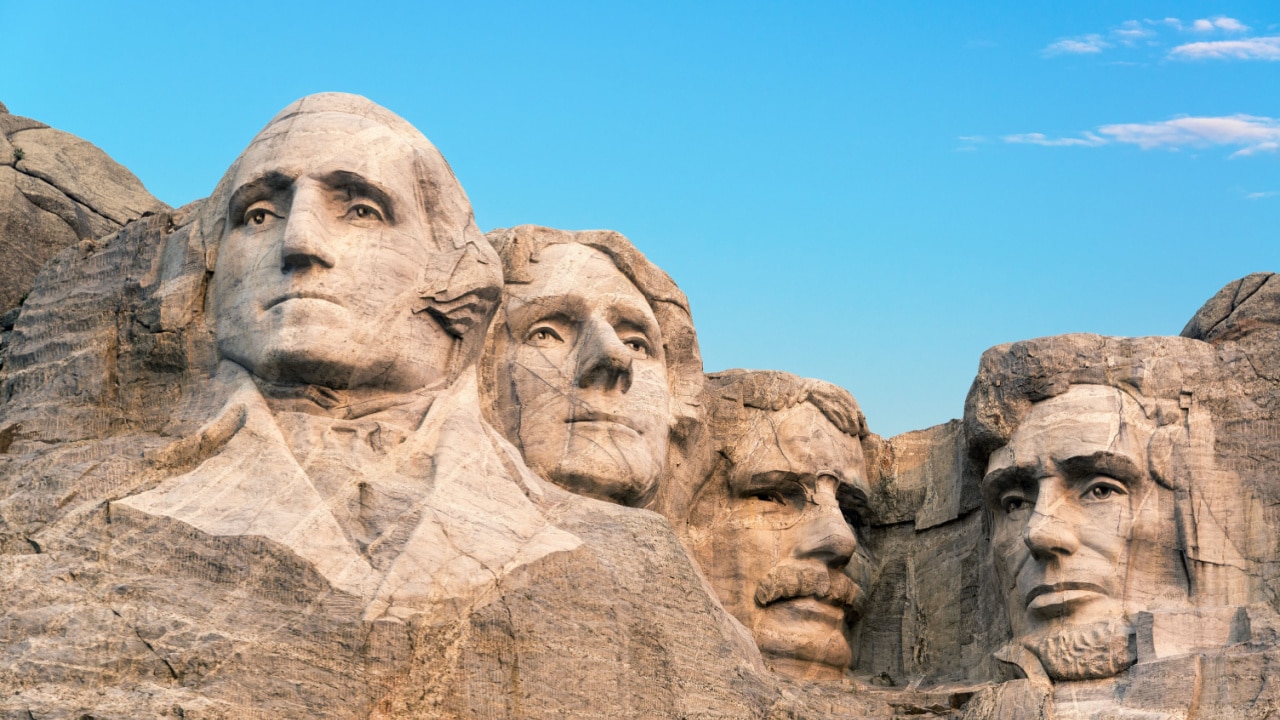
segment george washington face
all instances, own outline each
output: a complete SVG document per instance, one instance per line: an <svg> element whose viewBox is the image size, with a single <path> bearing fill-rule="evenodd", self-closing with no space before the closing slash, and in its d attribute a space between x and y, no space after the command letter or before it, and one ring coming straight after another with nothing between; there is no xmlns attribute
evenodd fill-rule
<svg viewBox="0 0 1280 720"><path fill-rule="evenodd" d="M391 392L411 391L440 381L448 364L451 341L440 325L425 314L414 313L424 273L438 253L416 188L413 147L395 132L366 118L343 113L314 113L295 116L270 128L242 155L233 183L226 228L211 284L210 297L219 353L268 381L306 383L335 388L375 388Z"/></svg>

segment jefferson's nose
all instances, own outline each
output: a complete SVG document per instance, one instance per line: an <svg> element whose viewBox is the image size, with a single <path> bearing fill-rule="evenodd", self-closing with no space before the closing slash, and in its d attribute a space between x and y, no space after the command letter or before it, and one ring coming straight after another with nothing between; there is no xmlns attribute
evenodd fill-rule
<svg viewBox="0 0 1280 720"><path fill-rule="evenodd" d="M606 390L619 390L624 393L630 390L632 375L632 352L620 339L611 324L600 320L594 320L586 323L581 339L576 371L576 382L581 389L596 386Z"/></svg>
<svg viewBox="0 0 1280 720"><path fill-rule="evenodd" d="M1078 522L1069 517L1064 517L1066 499L1062 493L1047 491L1043 486L1037 497L1035 506L1023 533L1024 542L1036 558L1045 559L1051 556L1062 556L1074 554L1079 549Z"/></svg>
<svg viewBox="0 0 1280 720"><path fill-rule="evenodd" d="M281 251L281 264L283 272L306 269L315 266L331 268L336 264L336 258L328 228L322 217L323 207L305 188L298 188L286 218Z"/></svg>
<svg viewBox="0 0 1280 720"><path fill-rule="evenodd" d="M846 521L833 493L820 493L815 496L817 507L810 507L803 517L799 529L801 536L797 550L797 556L802 557L818 558L832 568L841 568L848 564L857 547L857 540L853 530Z"/></svg>

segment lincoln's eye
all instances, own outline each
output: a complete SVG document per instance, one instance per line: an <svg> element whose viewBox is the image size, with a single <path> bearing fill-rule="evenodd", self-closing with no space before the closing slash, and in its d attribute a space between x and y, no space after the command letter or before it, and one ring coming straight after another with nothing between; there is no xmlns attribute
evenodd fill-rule
<svg viewBox="0 0 1280 720"><path fill-rule="evenodd" d="M563 340L559 333L554 329L545 325L536 327L529 333L527 341L536 346L546 346L561 343Z"/></svg>
<svg viewBox="0 0 1280 720"><path fill-rule="evenodd" d="M1102 485L1098 485L1091 489L1090 493L1093 498L1100 500L1110 498L1114 493L1114 489L1110 487Z"/></svg>
<svg viewBox="0 0 1280 720"><path fill-rule="evenodd" d="M1027 507L1027 500L1021 497L1014 496L1005 498L1002 502L1002 506L1006 514L1013 514Z"/></svg>

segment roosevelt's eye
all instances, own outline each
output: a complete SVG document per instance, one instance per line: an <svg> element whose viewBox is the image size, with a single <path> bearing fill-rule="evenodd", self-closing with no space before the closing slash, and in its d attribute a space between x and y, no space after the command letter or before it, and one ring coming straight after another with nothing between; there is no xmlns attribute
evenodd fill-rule
<svg viewBox="0 0 1280 720"><path fill-rule="evenodd" d="M761 490L750 493L751 498L767 504L779 506L786 506L788 502L784 494L776 490Z"/></svg>
<svg viewBox="0 0 1280 720"><path fill-rule="evenodd" d="M544 347L556 344L562 343L563 339L555 329L544 325L533 327L527 338L527 342L536 346Z"/></svg>

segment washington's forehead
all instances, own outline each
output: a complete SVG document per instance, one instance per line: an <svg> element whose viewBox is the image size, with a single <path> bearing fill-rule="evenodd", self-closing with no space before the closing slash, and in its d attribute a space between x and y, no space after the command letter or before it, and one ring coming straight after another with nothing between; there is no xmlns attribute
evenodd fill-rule
<svg viewBox="0 0 1280 720"><path fill-rule="evenodd" d="M648 301L635 285L617 267L609 257L599 250L577 243L560 243L541 248L536 257L538 262L529 264L533 279L527 284L512 283L507 286L510 294L520 298L552 297L572 294L590 298L610 297L625 298L648 308Z"/></svg>
<svg viewBox="0 0 1280 720"><path fill-rule="evenodd" d="M400 134L383 125L358 116L339 113L322 113L299 116L272 125L259 134L241 156L237 176L239 181L247 181L267 171L277 171L295 175L317 171L346 170L365 173L381 172L408 173L414 150L413 146Z"/></svg>

